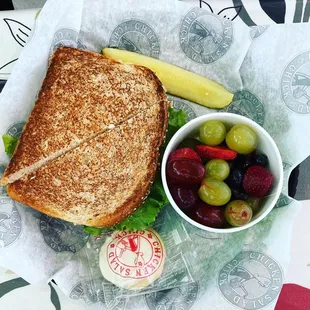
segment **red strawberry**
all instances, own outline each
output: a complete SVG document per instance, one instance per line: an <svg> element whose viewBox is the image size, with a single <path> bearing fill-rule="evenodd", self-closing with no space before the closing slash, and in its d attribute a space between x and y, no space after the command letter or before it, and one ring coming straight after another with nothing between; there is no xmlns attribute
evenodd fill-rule
<svg viewBox="0 0 310 310"><path fill-rule="evenodd" d="M217 147L211 146L201 145L197 145L196 148L197 153L202 157L210 159L215 159L232 160L236 158L237 154L238 153L234 151L227 148L216 146Z"/></svg>
<svg viewBox="0 0 310 310"><path fill-rule="evenodd" d="M190 148L182 148L178 149L169 155L168 161L170 161L176 159L189 159L197 161L202 164L202 160L194 150Z"/></svg>
<svg viewBox="0 0 310 310"><path fill-rule="evenodd" d="M267 169L261 166L257 165L252 165L254 166L249 167L246 172L243 179L243 187L246 192L250 195L256 197L264 197L269 191L273 182L274 177L272 173Z"/></svg>

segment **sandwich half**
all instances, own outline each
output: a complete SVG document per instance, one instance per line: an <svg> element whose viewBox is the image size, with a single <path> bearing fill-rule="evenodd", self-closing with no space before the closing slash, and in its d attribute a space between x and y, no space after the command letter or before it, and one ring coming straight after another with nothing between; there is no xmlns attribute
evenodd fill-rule
<svg viewBox="0 0 310 310"><path fill-rule="evenodd" d="M61 47L56 50L51 59L47 73L33 109L24 129L12 158L1 179L1 186L11 183L33 172L50 161L71 150L88 140L94 138L98 135L119 125L136 115L152 107L158 103L166 100L166 95L160 82L154 73L145 67L121 63L107 58L99 54L67 47Z"/></svg>
<svg viewBox="0 0 310 310"><path fill-rule="evenodd" d="M153 105L114 128L103 133L94 138L84 142L74 149L49 162L35 171L8 185L7 189L9 196L18 201L51 216L63 219L72 223L98 227L107 227L120 222L136 210L147 196L157 169L159 154L159 149L164 139L166 131L168 101L164 100Z"/></svg>

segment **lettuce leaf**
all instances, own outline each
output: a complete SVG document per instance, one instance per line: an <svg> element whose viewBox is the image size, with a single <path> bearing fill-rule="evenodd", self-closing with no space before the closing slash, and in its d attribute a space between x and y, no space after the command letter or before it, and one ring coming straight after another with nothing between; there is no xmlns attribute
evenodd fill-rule
<svg viewBox="0 0 310 310"><path fill-rule="evenodd" d="M171 107L169 107L169 114L168 127L168 131L170 127L173 127L179 129L186 124L187 120L187 115L184 110L176 110Z"/></svg>
<svg viewBox="0 0 310 310"><path fill-rule="evenodd" d="M152 185L150 192L148 196L140 208L136 211L130 216L120 223L114 226L107 228L97 228L85 226L84 227L85 232L97 236L101 234L106 231L115 230L122 230L133 231L146 229L148 227L156 220L156 218L163 206L167 205L169 202L167 198L161 181L160 174L160 170L159 168L156 177ZM162 156L168 143L177 130L187 123L187 117L186 113L182 110L175 110L169 106L169 115L168 128L165 141L162 146L160 152Z"/></svg>
<svg viewBox="0 0 310 310"><path fill-rule="evenodd" d="M176 110L170 107L169 108L169 113L168 130L167 130L165 142L163 143L162 150L164 151L166 147L170 141L172 137L182 126L186 124L187 120L187 116L184 110Z"/></svg>
<svg viewBox="0 0 310 310"><path fill-rule="evenodd" d="M127 230L131 231L142 230L146 228L155 221L158 214L162 207L168 203L167 197L166 197L160 177L158 176L155 180L151 188L151 190L148 196L140 208L136 211L130 216L120 223L112 227L113 230Z"/></svg>
<svg viewBox="0 0 310 310"><path fill-rule="evenodd" d="M13 154L16 147L17 143L19 139L18 137L14 137L7 135L3 135L2 138L6 154L11 157Z"/></svg>
<svg viewBox="0 0 310 310"><path fill-rule="evenodd" d="M84 231L88 234L96 236L102 235L101 234L103 231L103 229L89 226L84 226Z"/></svg>

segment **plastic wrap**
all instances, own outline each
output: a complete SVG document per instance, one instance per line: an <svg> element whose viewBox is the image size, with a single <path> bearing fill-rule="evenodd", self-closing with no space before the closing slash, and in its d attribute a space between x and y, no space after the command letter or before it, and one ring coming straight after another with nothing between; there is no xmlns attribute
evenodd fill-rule
<svg viewBox="0 0 310 310"><path fill-rule="evenodd" d="M178 220L176 215L171 206L166 206L154 224L151 229L132 233L122 231L118 232L107 232L99 237L91 237L86 247L80 254L82 261L82 257L87 260L87 264L81 264L80 272L83 279L82 283L84 287L84 291L91 296L100 296L100 294L104 294L105 305L109 308L113 308L122 299L142 294L151 293L161 290L174 288L186 284L193 283L197 278L194 261L195 253L190 245L191 241L183 224ZM123 277L124 281L135 281L136 277L143 279L143 283L138 285L133 289L118 287L105 279L100 269L100 263L102 266L102 261L100 261L100 253L102 248L107 241L109 250L105 252L107 260L111 261L109 275L114 272L117 279L113 279L112 282L119 282L119 274ZM155 270L160 277L150 284L148 279L152 279L152 270L157 261L161 261L163 268L161 273L161 267ZM153 229L160 237L163 247L159 246L155 235L149 234ZM155 250L153 254L150 254L148 241L155 243ZM130 240L134 234L135 245L130 249ZM124 263L123 255L130 259ZM155 258L155 264L151 259Z"/></svg>

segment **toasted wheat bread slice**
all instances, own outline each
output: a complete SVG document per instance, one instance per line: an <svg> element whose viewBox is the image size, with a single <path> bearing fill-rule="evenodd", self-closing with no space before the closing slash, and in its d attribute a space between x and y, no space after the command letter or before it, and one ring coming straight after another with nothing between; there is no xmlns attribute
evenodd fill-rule
<svg viewBox="0 0 310 310"><path fill-rule="evenodd" d="M166 98L165 92L159 80L152 71L144 67L121 63L107 58L99 54L66 47L61 47L56 50L51 59L47 74L33 109L24 129L13 156L2 177L1 184L11 183L28 174L68 151L76 147L81 143L117 125Z"/></svg>
<svg viewBox="0 0 310 310"><path fill-rule="evenodd" d="M106 132L51 161L34 172L8 185L7 189L9 196L18 201L51 216L75 223L99 227L111 226L121 221L139 207L147 195L155 174L158 165L159 149L165 136L168 116L167 109L168 101L164 100L145 111L140 113L112 130Z"/></svg>

